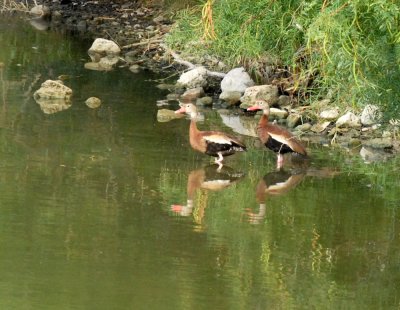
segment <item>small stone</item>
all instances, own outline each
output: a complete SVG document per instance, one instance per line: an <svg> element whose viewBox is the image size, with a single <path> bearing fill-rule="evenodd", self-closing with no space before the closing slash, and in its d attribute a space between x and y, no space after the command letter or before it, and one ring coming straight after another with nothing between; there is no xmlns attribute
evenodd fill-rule
<svg viewBox="0 0 400 310"><path fill-rule="evenodd" d="M289 116L287 118L287 125L289 128L293 128L297 126L298 125L300 125L301 121L302 118L300 114L294 113L293 114L289 114Z"/></svg>
<svg viewBox="0 0 400 310"><path fill-rule="evenodd" d="M248 103L252 104L253 103L258 99L262 99L264 100L271 106L277 102L279 97L278 96L279 91L277 86L275 85L256 85L258 86L247 87L243 95L240 99L242 103Z"/></svg>
<svg viewBox="0 0 400 310"><path fill-rule="evenodd" d="M51 99L64 99L69 100L72 95L72 89L71 89L63 84L62 81L56 80L58 81L52 80L46 80L46 81L42 83L40 89L36 90L33 96L36 101L40 98Z"/></svg>
<svg viewBox="0 0 400 310"><path fill-rule="evenodd" d="M324 121L326 122L318 123L312 126L311 131L315 132L316 133L320 133L324 131L330 124L332 122L328 121Z"/></svg>
<svg viewBox="0 0 400 310"><path fill-rule="evenodd" d="M305 124L298 125L295 129L295 130L303 132L305 132L309 131L312 127L313 126L309 123L303 123Z"/></svg>
<svg viewBox="0 0 400 310"><path fill-rule="evenodd" d="M101 100L99 98L95 97L89 97L85 102L88 107L93 109L98 108L101 104Z"/></svg>
<svg viewBox="0 0 400 310"><path fill-rule="evenodd" d="M360 118L358 118L355 114L351 112L347 112L347 113L339 118L336 122L336 126L339 127L352 127L357 128L361 126Z"/></svg>
<svg viewBox="0 0 400 310"><path fill-rule="evenodd" d="M169 93L171 94L167 94L166 98L168 98L166 99L170 101L175 100L179 100L180 96L179 94L173 93Z"/></svg>
<svg viewBox="0 0 400 310"><path fill-rule="evenodd" d="M198 98L196 102L197 105L210 106L213 104L213 98L208 96L204 96L206 97Z"/></svg>
<svg viewBox="0 0 400 310"><path fill-rule="evenodd" d="M252 80L250 76L245 70L243 67L238 67L240 68L235 68L229 71L222 80L221 83L221 88L222 92L226 91L237 92L241 92L241 93L245 92L246 88L247 88L254 85L254 81Z"/></svg>
<svg viewBox="0 0 400 310"><path fill-rule="evenodd" d="M388 158L389 153L383 150L377 149L376 149L369 147L367 147L363 146L360 151L360 155L366 163L369 163L382 161Z"/></svg>
<svg viewBox="0 0 400 310"><path fill-rule="evenodd" d="M223 91L218 98L226 102L230 105L234 105L240 102L240 99L242 95L242 93L238 91Z"/></svg>
<svg viewBox="0 0 400 310"><path fill-rule="evenodd" d="M188 89L192 88L201 87L205 87L207 84L207 71L204 67L200 66L193 69L182 74L179 79L178 78L177 84Z"/></svg>
<svg viewBox="0 0 400 310"><path fill-rule="evenodd" d="M379 107L375 105L370 104L366 106L365 107L361 114L360 121L361 119L361 124L365 126L369 126L378 123L382 118L382 114Z"/></svg>
<svg viewBox="0 0 400 310"><path fill-rule="evenodd" d="M288 115L289 114L288 111L280 109L274 108L270 108L270 116L275 117L281 119L286 118Z"/></svg>
<svg viewBox="0 0 400 310"><path fill-rule="evenodd" d="M171 120L184 117L184 114L179 114L175 113L175 111L167 109L161 109L157 111L157 118L158 122L167 122Z"/></svg>
<svg viewBox="0 0 400 310"><path fill-rule="evenodd" d="M325 110L320 113L319 117L324 120L335 120L339 117L339 113L338 109L328 109L330 110Z"/></svg>
<svg viewBox="0 0 400 310"><path fill-rule="evenodd" d="M189 89L184 92L181 96L181 99L184 101L191 101L195 100L200 97L204 95L204 91L202 87L198 87L190 89Z"/></svg>
<svg viewBox="0 0 400 310"><path fill-rule="evenodd" d="M140 66L138 64L134 64L130 66L129 69L131 72L135 73L139 73Z"/></svg>
<svg viewBox="0 0 400 310"><path fill-rule="evenodd" d="M284 95L280 95L278 98L277 104L281 107L287 106L290 105L290 96Z"/></svg>
<svg viewBox="0 0 400 310"><path fill-rule="evenodd" d="M393 146L393 142L391 138L375 138L373 139L364 141L362 145L366 146L379 149L385 149L392 148Z"/></svg>

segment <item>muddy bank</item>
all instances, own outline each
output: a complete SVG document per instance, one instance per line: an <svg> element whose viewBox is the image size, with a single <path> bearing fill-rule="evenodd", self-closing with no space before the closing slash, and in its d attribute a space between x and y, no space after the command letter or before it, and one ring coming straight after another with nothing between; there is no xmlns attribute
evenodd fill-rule
<svg viewBox="0 0 400 310"><path fill-rule="evenodd" d="M41 3L49 8L50 13L45 18L49 23L49 28L56 31L66 31L89 39L102 38L114 41L121 49L123 57L127 66L134 64L142 65L155 71L163 70L170 67L169 57L165 55L164 49L159 46L163 41L163 37L170 29L173 23L168 18L162 5L155 2L151 2L144 4L138 2L128 1L70 1L66 0L56 1L46 0Z"/></svg>

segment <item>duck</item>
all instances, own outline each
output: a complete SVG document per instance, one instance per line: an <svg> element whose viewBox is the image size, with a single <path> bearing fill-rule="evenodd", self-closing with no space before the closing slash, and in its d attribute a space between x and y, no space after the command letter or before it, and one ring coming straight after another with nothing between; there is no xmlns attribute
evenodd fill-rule
<svg viewBox="0 0 400 310"><path fill-rule="evenodd" d="M307 152L305 148L297 138L290 132L284 128L279 126L275 124L269 123L269 118L270 108L268 103L264 100L258 99L255 104L248 108L247 111L253 111L262 110L263 114L261 117L257 127L257 133L259 138L264 145L269 149L273 151L278 154L277 161L277 168L280 169L283 164L283 154L288 153L295 153L307 157Z"/></svg>
<svg viewBox="0 0 400 310"><path fill-rule="evenodd" d="M223 164L224 157L232 155L238 152L243 152L247 150L245 144L236 138L223 132L215 131L200 131L197 127L197 120L198 114L197 107L192 103L182 103L179 110L176 110L175 113L185 113L190 116L189 138L191 147L197 151L210 156L215 157L215 163L221 168Z"/></svg>

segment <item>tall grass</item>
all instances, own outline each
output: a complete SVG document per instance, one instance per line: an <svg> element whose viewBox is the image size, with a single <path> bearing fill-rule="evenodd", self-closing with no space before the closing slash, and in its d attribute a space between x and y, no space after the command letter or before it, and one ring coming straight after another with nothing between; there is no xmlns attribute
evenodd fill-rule
<svg viewBox="0 0 400 310"><path fill-rule="evenodd" d="M216 38L205 40L202 35L201 10L204 3L179 12L177 16L178 23L167 40L173 48L186 51L191 54L203 55L212 54L222 58L231 67L243 65L257 77L266 80L277 76L276 72L287 71L290 75L291 88L304 99L313 99L328 96L338 102L356 107L373 102L388 106L397 113L397 106L387 102L399 101L400 81L400 6L393 0L364 1L360 0L307 1L295 0L282 1L262 0L245 1L237 0L220 0L213 3L213 20Z"/></svg>

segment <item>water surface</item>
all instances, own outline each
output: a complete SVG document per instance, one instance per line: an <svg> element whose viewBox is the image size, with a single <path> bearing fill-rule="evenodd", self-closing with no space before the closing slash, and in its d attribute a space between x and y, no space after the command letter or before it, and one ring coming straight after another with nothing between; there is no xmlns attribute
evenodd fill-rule
<svg viewBox="0 0 400 310"><path fill-rule="evenodd" d="M249 146L249 152L230 157L220 173L207 157L191 150L188 143L188 120L183 119L165 123L158 123L156 101L165 97L165 91L156 89L156 79L163 77L144 71L134 75L124 67L108 73L84 70L83 66L91 43L61 34L34 30L28 24L1 17L0 22L0 111L0 270L0 309L354 309L379 309L398 308L400 301L400 271L398 170L399 159L391 158L385 162L365 163L356 150L343 151L309 144L312 161L288 164L283 172L275 170L275 155L259 147L255 137L242 136ZM61 75L71 76L64 83L74 90L72 107L59 113L45 114L31 96L46 79L56 79ZM205 119L198 127L231 131L214 110L204 110ZM90 96L100 97L104 103L97 109L89 109L84 102ZM217 180L226 185L216 191L202 181ZM283 191L267 191L265 187L274 183L287 184ZM177 109L176 102L168 108Z"/></svg>

